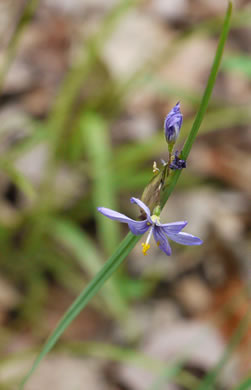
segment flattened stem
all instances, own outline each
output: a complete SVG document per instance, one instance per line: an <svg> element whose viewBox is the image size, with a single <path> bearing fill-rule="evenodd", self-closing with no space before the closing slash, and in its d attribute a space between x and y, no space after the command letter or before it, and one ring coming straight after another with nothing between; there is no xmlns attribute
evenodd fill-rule
<svg viewBox="0 0 251 390"><path fill-rule="evenodd" d="M230 28L230 24L232 12L232 3L230 0L228 6L224 20L223 26L217 48L213 63L204 93L196 116L190 132L188 137L185 143L181 156L182 159L187 160L189 154L198 132L203 119L204 118L217 76L223 54L224 48ZM170 182L164 190L163 194L161 198L161 208L163 208L169 197L174 189L177 182L181 174L181 170L177 170L172 173Z"/></svg>
<svg viewBox="0 0 251 390"><path fill-rule="evenodd" d="M36 358L31 368L23 380L20 385L19 390L23 389L25 384L45 356L49 353L65 330L101 288L106 281L118 268L123 261L131 251L139 240L141 236L134 236L130 231L119 245L117 249L111 257L107 261L102 268L75 300L59 322L56 328L52 333L47 340L38 356ZM205 114L217 75L225 44L230 27L230 20L232 12L232 2L229 2L218 46L206 88L196 117L190 133L183 150L181 158L187 159L192 145L198 132L200 125ZM163 207L173 190L182 171L176 170L170 175L171 179L167 189L164 193L161 202L161 206Z"/></svg>

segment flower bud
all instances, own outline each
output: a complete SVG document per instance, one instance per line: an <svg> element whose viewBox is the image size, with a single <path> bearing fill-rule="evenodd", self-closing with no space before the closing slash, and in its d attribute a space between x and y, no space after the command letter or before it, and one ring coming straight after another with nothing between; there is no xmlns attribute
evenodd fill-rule
<svg viewBox="0 0 251 390"><path fill-rule="evenodd" d="M164 126L165 137L168 144L170 144L174 145L179 135L180 129L182 125L183 117L180 111L180 103L178 102L168 114L165 119Z"/></svg>
<svg viewBox="0 0 251 390"><path fill-rule="evenodd" d="M148 184L145 188L142 195L141 200L147 205L151 212L152 213L154 208L159 204L160 200L160 196L163 185L162 169L160 172L154 175L150 182Z"/></svg>

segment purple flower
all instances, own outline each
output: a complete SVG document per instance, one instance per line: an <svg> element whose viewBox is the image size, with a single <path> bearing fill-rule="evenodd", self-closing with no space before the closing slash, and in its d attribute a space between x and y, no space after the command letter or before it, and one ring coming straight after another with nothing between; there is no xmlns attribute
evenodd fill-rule
<svg viewBox="0 0 251 390"><path fill-rule="evenodd" d="M152 233L157 244L162 251L169 256L171 255L171 248L169 243L168 238L180 244L192 246L193 245L201 245L203 241L199 239L199 238L187 233L181 232L181 230L187 225L187 221L182 221L164 224L161 224L159 216L155 215L150 216L150 211L148 207L140 200L136 198L132 197L131 199L131 203L136 203L145 213L147 217L144 221L137 221L130 218L120 213L107 208L101 207L98 208L98 211L112 220L116 220L123 223L127 223L132 233L136 235L140 235L144 233L149 230L147 238L145 243L142 243L142 251L145 256L150 246L150 240Z"/></svg>
<svg viewBox="0 0 251 390"><path fill-rule="evenodd" d="M186 160L183 160L178 157L178 151L176 151L174 157L173 155L172 160L170 165L170 169L172 169L173 170L186 168Z"/></svg>
<svg viewBox="0 0 251 390"><path fill-rule="evenodd" d="M165 119L164 124L165 137L167 142L170 143L175 143L179 135L180 129L182 125L183 117L180 111L180 103L178 102L168 114Z"/></svg>

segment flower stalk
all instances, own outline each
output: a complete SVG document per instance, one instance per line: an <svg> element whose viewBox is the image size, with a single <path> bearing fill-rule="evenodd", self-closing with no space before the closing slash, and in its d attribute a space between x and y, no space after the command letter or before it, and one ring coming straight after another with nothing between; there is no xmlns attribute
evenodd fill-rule
<svg viewBox="0 0 251 390"><path fill-rule="evenodd" d="M145 256L150 248L150 240L153 235L157 245L166 255L170 256L172 252L168 239L168 238L177 243L190 246L202 244L202 240L190 234L182 232L183 228L187 225L187 221L181 221L163 224L160 221L160 215L161 209L159 205L156 206L152 215L149 208L139 199L132 197L130 202L137 204L146 216L145 219L140 221L131 219L125 215L113 210L103 207L99 207L98 211L105 216L113 220L128 224L129 228L134 235L141 235L148 231L148 233L146 241L142 243L142 251Z"/></svg>
<svg viewBox="0 0 251 390"><path fill-rule="evenodd" d="M37 356L32 366L29 371L23 379L18 390L23 390L24 386L27 381L37 368L44 357L49 353L65 330L90 301L98 292L104 284L114 273L119 267L130 252L140 239L140 236L135 236L130 232L122 241L116 250L106 262L103 267L79 295L65 313ZM181 154L181 158L187 159L193 143L194 142L207 109L218 72L225 45L230 28L230 23L232 11L232 3L230 0L226 13L221 34L212 67L200 106L190 133ZM161 199L160 208L162 209L175 187L182 170L175 170L171 176L171 180L166 188L163 192Z"/></svg>
<svg viewBox="0 0 251 390"><path fill-rule="evenodd" d="M183 121L183 116L180 110L180 102L178 102L167 115L164 122L164 134L166 141L168 145L168 161L166 162L162 160L162 166L159 170L155 161L153 164L153 176L152 178L144 190L141 199L149 208L151 213L156 206L160 206L161 200L162 195L168 185L168 178L170 174L170 170L182 169L186 167L186 161L181 159L178 155L178 151L173 154L174 147L177 140L178 139ZM146 217L146 214L141 210L140 218L142 219Z"/></svg>

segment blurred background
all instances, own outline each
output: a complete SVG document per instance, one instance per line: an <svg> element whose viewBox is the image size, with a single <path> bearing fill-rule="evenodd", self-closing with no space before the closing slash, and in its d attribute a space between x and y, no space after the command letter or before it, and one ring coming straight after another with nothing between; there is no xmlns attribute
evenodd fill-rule
<svg viewBox="0 0 251 390"><path fill-rule="evenodd" d="M176 102L180 101L184 122L180 138L180 149L190 129L203 92L214 56L227 2L223 0L34 0L26 1L0 0L0 300L0 388L6 390L16 389L16 384L26 372L40 347L70 304L99 269L128 231L127 226L109 220L96 212L96 206L109 207L136 218L139 210L130 204L130 196L140 197L152 174L152 163L168 156L163 134L163 119ZM210 105L184 171L162 214L162 222L189 220L187 231L204 239L201 247L185 247L172 243L173 255L168 257L152 244L148 256L142 256L140 243L136 246L119 270L65 332L54 350L43 362L26 386L26 390L107 390L167 390L198 389L211 378L211 385L203 389L232 389L251 373L251 333L249 284L251 275L250 256L251 217L250 204L251 135L250 131L251 111L251 1L237 0L235 4L230 35Z"/></svg>

